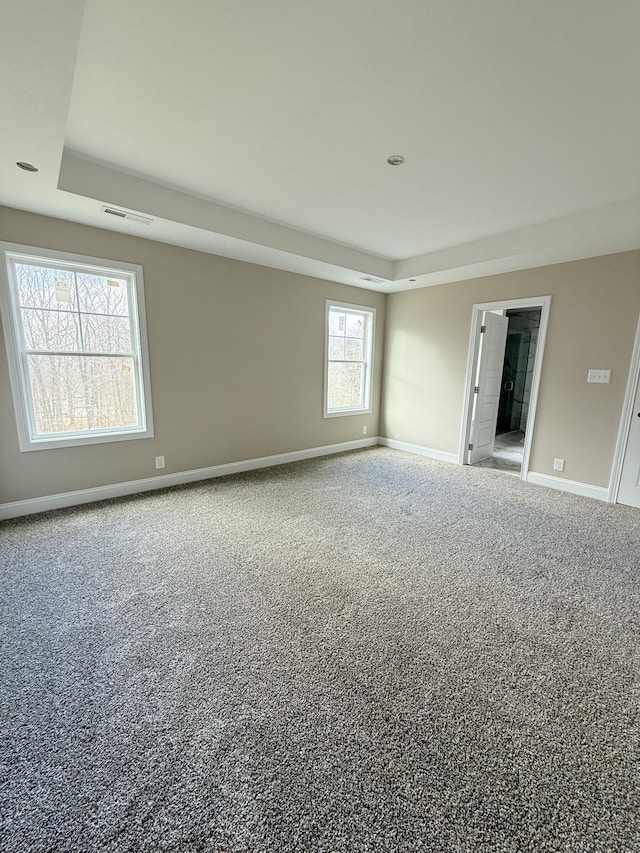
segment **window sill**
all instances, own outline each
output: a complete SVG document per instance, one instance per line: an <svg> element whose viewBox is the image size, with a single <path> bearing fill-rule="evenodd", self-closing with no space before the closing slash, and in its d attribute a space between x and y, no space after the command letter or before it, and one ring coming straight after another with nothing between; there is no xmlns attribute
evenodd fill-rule
<svg viewBox="0 0 640 853"><path fill-rule="evenodd" d="M47 439L20 438L20 451L25 452L65 448L85 445L105 443L112 443L120 441L154 437L153 429L140 429L120 432L114 432L89 435L72 435Z"/></svg>
<svg viewBox="0 0 640 853"><path fill-rule="evenodd" d="M372 407L361 408L356 408L337 411L325 411L323 417L328 418L340 417L358 415L366 415L372 413Z"/></svg>

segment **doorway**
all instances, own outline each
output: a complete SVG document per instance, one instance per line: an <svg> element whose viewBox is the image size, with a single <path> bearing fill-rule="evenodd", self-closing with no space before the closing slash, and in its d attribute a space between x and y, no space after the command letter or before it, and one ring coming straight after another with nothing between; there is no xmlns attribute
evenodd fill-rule
<svg viewBox="0 0 640 853"><path fill-rule="evenodd" d="M494 441L489 455L475 464L512 473L521 473L522 466L537 345L542 308L507 309L504 315L508 322L502 369Z"/></svg>
<svg viewBox="0 0 640 853"><path fill-rule="evenodd" d="M640 509L640 320L639 320L633 349L622 414L614 458L608 498L610 502L615 502Z"/></svg>
<svg viewBox="0 0 640 853"><path fill-rule="evenodd" d="M550 297L533 298L477 305L473 307L463 425L459 458L459 463L500 470L526 479L534 426L535 414L550 301Z"/></svg>

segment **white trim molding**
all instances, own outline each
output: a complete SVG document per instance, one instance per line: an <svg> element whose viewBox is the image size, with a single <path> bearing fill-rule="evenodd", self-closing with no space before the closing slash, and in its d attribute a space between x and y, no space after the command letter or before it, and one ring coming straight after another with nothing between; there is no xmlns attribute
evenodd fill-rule
<svg viewBox="0 0 640 853"><path fill-rule="evenodd" d="M529 406L521 472L521 479L526 482L528 473L532 441L534 429L546 337L550 311L551 296L541 296L474 304L472 310L467 367L463 403L463 414L457 463L462 465L467 464L468 446L470 439L472 417L473 395L472 390L474 386L478 363L481 319L484 312L489 311L534 308L541 308L541 313Z"/></svg>
<svg viewBox="0 0 640 853"><path fill-rule="evenodd" d="M397 450L427 457L451 463L458 463L458 454L439 450L392 439L382 437L377 440L380 445L388 447Z"/></svg>
<svg viewBox="0 0 640 853"><path fill-rule="evenodd" d="M557 477L550 475L533 472L529 471L525 482L532 484L563 491L582 496L608 502L609 498L609 492L608 488Z"/></svg>
<svg viewBox="0 0 640 853"><path fill-rule="evenodd" d="M533 472L529 472L525 481L528 483L608 502L608 489L576 481ZM457 454L386 438L380 436L378 443L389 448L459 465L459 458Z"/></svg>
<svg viewBox="0 0 640 853"><path fill-rule="evenodd" d="M160 489L303 460L379 445L392 449L458 465L458 454L378 436L340 443L244 460L203 468L166 474L153 477L0 504L0 521L52 510ZM609 501L609 492L607 488L529 471L526 481L531 484L543 486L603 501Z"/></svg>
<svg viewBox="0 0 640 853"><path fill-rule="evenodd" d="M112 484L7 503L0 504L0 520L8 519L86 503L161 489L169 487L288 463L377 445L381 441L377 436L362 439L217 465L209 467L161 475L154 477Z"/></svg>
<svg viewBox="0 0 640 853"><path fill-rule="evenodd" d="M639 317L630 364L622 410L612 465L608 496L609 502L613 503L617 502L618 494L622 475L623 463L633 416L633 409L637 387L640 380L640 319Z"/></svg>

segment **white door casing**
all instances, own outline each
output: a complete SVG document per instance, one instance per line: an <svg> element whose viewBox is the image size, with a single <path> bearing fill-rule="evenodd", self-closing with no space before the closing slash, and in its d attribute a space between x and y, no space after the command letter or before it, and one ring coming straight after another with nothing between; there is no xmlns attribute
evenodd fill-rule
<svg viewBox="0 0 640 853"><path fill-rule="evenodd" d="M640 508L640 378L637 383L631 418L622 465L620 482L617 499L618 503Z"/></svg>
<svg viewBox="0 0 640 853"><path fill-rule="evenodd" d="M466 381L464 387L461 430L458 457L458 465L468 464L470 435L474 397L473 390L476 383L478 358L478 330L481 324L481 319L485 311L516 309L541 307L541 316L530 396L521 475L521 479L527 481L529 474L529 464L536 420L538 394L540 387L546 336L550 314L551 296L547 295L505 300L496 302L473 304L467 361ZM638 361L640 364L640 323L638 337ZM611 493L616 493L612 484ZM624 438L620 438L618 442L623 443Z"/></svg>
<svg viewBox="0 0 640 853"><path fill-rule="evenodd" d="M500 392L508 325L508 317L488 312L484 316L480 349L476 398L470 436L471 449L469 455L469 460L472 464L489 457L493 454Z"/></svg>

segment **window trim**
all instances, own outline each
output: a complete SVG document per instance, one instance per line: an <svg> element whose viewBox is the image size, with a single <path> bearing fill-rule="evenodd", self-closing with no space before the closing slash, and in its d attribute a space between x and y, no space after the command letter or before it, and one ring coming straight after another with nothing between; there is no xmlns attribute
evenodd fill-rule
<svg viewBox="0 0 640 853"><path fill-rule="evenodd" d="M19 446L21 452L60 448L154 437L154 434L144 292L143 269L141 265L0 241L2 260L0 267L0 313L2 317ZM43 265L57 264L84 268L113 275L124 275L131 280L131 288L136 299L132 300L130 319L133 348L139 355L139 369L135 372L136 402L139 408L141 425L133 428L127 427L113 429L108 431L74 432L49 438L35 436L35 426L28 372L25 366L17 295L10 270L11 258L16 256L35 261L42 261Z"/></svg>
<svg viewBox="0 0 640 853"><path fill-rule="evenodd" d="M372 410L373 382L375 350L376 307L366 306L327 299L325 303L324 358L323 418L330 418L366 414L370 414ZM336 410L328 410L328 376L329 354L329 316L332 308L351 310L369 315L369 332L368 336L365 362L364 395L364 405L356 407L352 407Z"/></svg>

